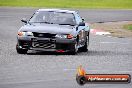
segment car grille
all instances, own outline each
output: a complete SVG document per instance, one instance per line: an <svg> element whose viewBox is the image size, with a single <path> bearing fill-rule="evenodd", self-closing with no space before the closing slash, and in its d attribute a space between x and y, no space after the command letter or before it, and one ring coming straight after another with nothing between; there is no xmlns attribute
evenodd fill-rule
<svg viewBox="0 0 132 88"><path fill-rule="evenodd" d="M43 41L36 41L32 42L32 47L35 48L39 48L50 49L54 49L55 47L55 43L50 41L45 41L47 40Z"/></svg>
<svg viewBox="0 0 132 88"><path fill-rule="evenodd" d="M55 38L56 34L45 33L41 33L33 32L34 37L45 38Z"/></svg>

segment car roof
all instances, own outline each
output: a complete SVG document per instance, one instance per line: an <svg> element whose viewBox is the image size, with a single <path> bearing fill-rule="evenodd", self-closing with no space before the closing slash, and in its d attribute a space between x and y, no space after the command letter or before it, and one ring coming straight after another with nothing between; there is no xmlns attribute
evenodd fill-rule
<svg viewBox="0 0 132 88"><path fill-rule="evenodd" d="M62 12L71 13L75 13L76 11L67 10L57 9L40 9L36 11L49 11Z"/></svg>

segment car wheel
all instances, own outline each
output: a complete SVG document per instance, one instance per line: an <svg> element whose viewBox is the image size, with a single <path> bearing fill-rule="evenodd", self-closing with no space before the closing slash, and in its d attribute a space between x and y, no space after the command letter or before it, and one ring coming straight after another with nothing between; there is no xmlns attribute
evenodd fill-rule
<svg viewBox="0 0 132 88"><path fill-rule="evenodd" d="M73 55L77 54L78 50L77 44L78 46L77 40L73 46L73 50L71 52L72 56Z"/></svg>
<svg viewBox="0 0 132 88"><path fill-rule="evenodd" d="M86 52L88 51L89 39L89 34L86 38L85 45L79 49L81 50L79 51Z"/></svg>
<svg viewBox="0 0 132 88"><path fill-rule="evenodd" d="M17 47L16 46L16 50L18 54L26 54L28 50L24 49L20 49Z"/></svg>

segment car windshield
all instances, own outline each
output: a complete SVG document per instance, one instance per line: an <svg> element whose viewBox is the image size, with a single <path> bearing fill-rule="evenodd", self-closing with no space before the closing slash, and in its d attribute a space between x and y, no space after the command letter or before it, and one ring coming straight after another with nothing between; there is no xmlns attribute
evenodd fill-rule
<svg viewBox="0 0 132 88"><path fill-rule="evenodd" d="M30 19L29 22L32 23L45 23L52 24L67 25L75 25L76 21L75 23L74 15L71 13L60 12L46 11L38 11L40 12L36 12Z"/></svg>

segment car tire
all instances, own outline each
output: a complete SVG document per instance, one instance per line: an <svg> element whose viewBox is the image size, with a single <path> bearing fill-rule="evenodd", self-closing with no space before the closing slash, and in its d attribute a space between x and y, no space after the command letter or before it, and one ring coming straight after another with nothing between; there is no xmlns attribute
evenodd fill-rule
<svg viewBox="0 0 132 88"><path fill-rule="evenodd" d="M77 54L78 50L77 44L78 46L77 40L73 46L73 50L69 53L73 55Z"/></svg>
<svg viewBox="0 0 132 88"><path fill-rule="evenodd" d="M89 39L89 34L86 38L85 45L79 49L81 50L79 51L86 52L88 51Z"/></svg>

